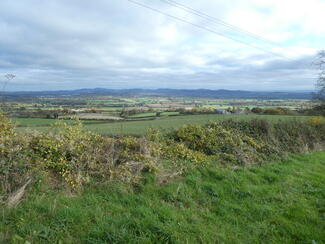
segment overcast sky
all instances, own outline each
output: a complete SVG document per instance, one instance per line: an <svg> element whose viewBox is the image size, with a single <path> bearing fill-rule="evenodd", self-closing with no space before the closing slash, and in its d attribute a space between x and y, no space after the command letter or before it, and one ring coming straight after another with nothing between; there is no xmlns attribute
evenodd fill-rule
<svg viewBox="0 0 325 244"><path fill-rule="evenodd" d="M316 76L310 65L317 50L324 48L325 38L325 0L202 0L198 1L188 0L173 0L270 40L272 43L258 40L231 30L169 5L159 0L135 0L151 7L239 41L248 43L259 48L253 48L149 10L124 0L0 0L0 75L3 83L3 75L10 72L18 76L7 85L7 90L45 90L91 88L187 88L262 90L313 90ZM273 55L269 52L275 53L280 56Z"/></svg>

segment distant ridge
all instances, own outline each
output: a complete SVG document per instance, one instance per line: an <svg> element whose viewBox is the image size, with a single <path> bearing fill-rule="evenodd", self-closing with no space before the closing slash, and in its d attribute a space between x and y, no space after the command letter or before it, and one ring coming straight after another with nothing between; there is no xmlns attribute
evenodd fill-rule
<svg viewBox="0 0 325 244"><path fill-rule="evenodd" d="M62 90L54 91L31 91L9 92L2 93L0 94L9 97L23 96L26 97L53 96L85 96L96 95L119 96L145 96L168 97L185 97L198 98L231 99L312 99L312 92L280 92L258 91L227 90L223 89L218 90L200 89L130 89L115 89L95 88L93 89Z"/></svg>

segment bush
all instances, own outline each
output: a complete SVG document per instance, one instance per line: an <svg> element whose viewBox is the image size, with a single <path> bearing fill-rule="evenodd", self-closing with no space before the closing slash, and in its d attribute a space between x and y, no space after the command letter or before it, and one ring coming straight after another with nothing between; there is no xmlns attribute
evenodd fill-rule
<svg viewBox="0 0 325 244"><path fill-rule="evenodd" d="M208 124L204 126L194 126L192 125L184 126L170 134L169 137L174 141L186 145L187 148L206 155L225 163L230 162L247 165L258 164L271 156L277 157L281 157L287 153L297 153L310 151L323 148L325 140L325 124L319 119L312 119L308 122L294 121L283 121L273 124L263 120L239 121L228 120L216 123Z"/></svg>
<svg viewBox="0 0 325 244"><path fill-rule="evenodd" d="M9 121L8 119L3 116L3 114L0 114L0 195L7 194L12 191L23 182L28 174L28 170L30 165L30 160L28 152L28 143L25 137L19 137L15 134L13 125Z"/></svg>
<svg viewBox="0 0 325 244"><path fill-rule="evenodd" d="M318 117L313 117L308 120L309 123L314 126L320 126L324 124L325 124L325 118L320 116L316 116Z"/></svg>
<svg viewBox="0 0 325 244"><path fill-rule="evenodd" d="M173 169L182 173L184 169L211 162L220 162L225 164L248 165L260 164L271 157L281 157L287 153L303 152L323 149L325 140L325 120L317 116L305 122L297 121L280 122L272 124L264 120L240 121L241 122L231 120L208 124L203 126L191 125L184 126L170 133L162 134L158 131L151 130L146 137L140 138L128 136L123 136L119 138L109 138L86 131L78 120L72 125L61 123L56 123L49 132L43 133L16 134L12 125L4 116L0 114L0 194L6 197L25 183L27 179L34 178L34 183L45 180L53 182L55 186L61 185L75 192L90 181L96 181L101 182L116 179L133 184L138 184L144 172L159 172L164 170L165 165L161 163L165 160L172 161ZM178 166L177 162L182 162L181 171Z"/></svg>
<svg viewBox="0 0 325 244"><path fill-rule="evenodd" d="M154 171L158 169L157 163L156 152L153 147L154 143L149 143L145 138L123 137L118 139L105 137L85 131L79 122L73 125L69 125L62 123L55 124L53 129L49 133L20 134L19 136L14 133L10 124L7 120L3 119L1 122L1 128L8 128L1 130L0 173L1 186L0 191L1 195L7 195L16 190L28 178L44 175L53 179L56 183L60 182L73 191L77 190L84 184L91 180L96 181L103 181L118 178L128 182L135 183L139 181L141 171Z"/></svg>
<svg viewBox="0 0 325 244"><path fill-rule="evenodd" d="M273 108L268 108L264 109L259 107L255 107L251 109L251 113L252 112L256 114L276 115L298 115L299 113L297 111L288 109L286 108L281 107Z"/></svg>
<svg viewBox="0 0 325 244"><path fill-rule="evenodd" d="M214 123L204 126L192 126L194 125L185 126L172 133L171 136L176 142L182 143L190 149L204 154L208 156L212 156L217 159L227 162L230 157L233 163L242 164L250 164L258 162L264 158L263 154L265 145L263 142L255 140L255 139L245 134L238 130L226 128L220 123Z"/></svg>

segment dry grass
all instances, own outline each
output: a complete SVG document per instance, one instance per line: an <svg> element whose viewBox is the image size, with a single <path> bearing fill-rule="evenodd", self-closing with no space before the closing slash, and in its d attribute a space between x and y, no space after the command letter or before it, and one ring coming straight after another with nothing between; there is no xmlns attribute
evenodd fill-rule
<svg viewBox="0 0 325 244"><path fill-rule="evenodd" d="M8 197L7 202L7 207L9 208L13 208L17 206L21 201L25 193L26 189L26 187L30 184L32 180L30 179L28 179L26 183L13 193Z"/></svg>

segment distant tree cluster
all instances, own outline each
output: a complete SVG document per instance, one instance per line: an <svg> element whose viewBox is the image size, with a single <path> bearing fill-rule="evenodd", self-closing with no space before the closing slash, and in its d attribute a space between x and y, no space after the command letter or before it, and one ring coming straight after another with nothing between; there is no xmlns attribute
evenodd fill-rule
<svg viewBox="0 0 325 244"><path fill-rule="evenodd" d="M281 107L271 108L267 108L255 107L251 109L251 112L257 114L274 115L297 115L300 113L297 111L286 108Z"/></svg>
<svg viewBox="0 0 325 244"><path fill-rule="evenodd" d="M149 109L124 109L119 113L120 117L125 118L130 117L128 116L132 116L134 115L148 112L149 113L154 112L155 111L151 108Z"/></svg>
<svg viewBox="0 0 325 244"><path fill-rule="evenodd" d="M35 111L30 111L25 107L20 107L17 111L11 112L7 114L11 117L26 118L42 118L53 119L57 119L62 115L71 115L76 113L72 111L65 108L66 109L58 110L46 110L39 108Z"/></svg>
<svg viewBox="0 0 325 244"><path fill-rule="evenodd" d="M187 115L194 114L211 114L215 113L215 109L211 108L204 108L194 107L196 108L189 109L181 108L176 111L180 113L181 114Z"/></svg>

